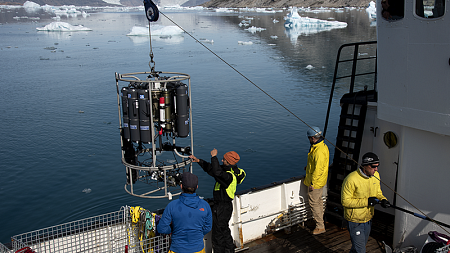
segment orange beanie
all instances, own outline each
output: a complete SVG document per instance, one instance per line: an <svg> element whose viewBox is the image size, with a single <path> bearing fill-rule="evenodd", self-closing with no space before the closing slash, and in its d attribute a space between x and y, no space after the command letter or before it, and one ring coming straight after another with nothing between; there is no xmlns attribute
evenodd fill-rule
<svg viewBox="0 0 450 253"><path fill-rule="evenodd" d="M229 164L234 165L240 160L240 158L238 154L234 151L231 151L227 152L224 156L224 158Z"/></svg>

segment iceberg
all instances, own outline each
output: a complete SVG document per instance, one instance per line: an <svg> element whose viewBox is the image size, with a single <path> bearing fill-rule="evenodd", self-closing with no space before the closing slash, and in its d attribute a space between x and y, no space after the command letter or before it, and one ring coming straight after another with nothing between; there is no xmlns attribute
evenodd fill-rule
<svg viewBox="0 0 450 253"><path fill-rule="evenodd" d="M30 1L26 1L23 5L24 8L26 12L31 14L35 13L41 9L41 6L38 4Z"/></svg>
<svg viewBox="0 0 450 253"><path fill-rule="evenodd" d="M218 8L214 10L217 12L228 13L230 13L236 12L235 10L227 8Z"/></svg>
<svg viewBox="0 0 450 253"><path fill-rule="evenodd" d="M306 36L317 33L325 31L329 31L333 29L338 29L347 27L347 22L332 21L316 19L315 18L301 17L298 13L296 8L294 7L288 15L284 19L286 20L284 25L286 30L285 31L286 35L291 39L291 43L296 44L297 40L300 35L306 35Z"/></svg>
<svg viewBox="0 0 450 253"><path fill-rule="evenodd" d="M251 28L244 29L252 33L260 32L266 30L265 28L261 28L253 26L249 27Z"/></svg>
<svg viewBox="0 0 450 253"><path fill-rule="evenodd" d="M241 45L252 45L253 43L254 42L248 41L249 42L242 41L238 41L238 44Z"/></svg>
<svg viewBox="0 0 450 253"><path fill-rule="evenodd" d="M26 1L23 5L24 8L33 9L39 9L42 7L38 4L30 1Z"/></svg>
<svg viewBox="0 0 450 253"><path fill-rule="evenodd" d="M184 31L180 28L176 26L169 26L155 25L151 27L151 35L154 36L171 36L182 35ZM148 26L144 27L143 27L136 26L132 27L131 32L126 36L149 36L149 30Z"/></svg>
<svg viewBox="0 0 450 253"><path fill-rule="evenodd" d="M303 27L308 28L323 28L326 30L328 30L336 28L343 28L347 27L347 22L331 21L318 19L306 17L302 17L298 14L297 9L295 6L288 15L284 18L285 22L284 26L287 28Z"/></svg>
<svg viewBox="0 0 450 253"><path fill-rule="evenodd" d="M372 1L368 4L370 5L366 8L366 12L368 13L369 19L376 19L376 3L373 1Z"/></svg>
<svg viewBox="0 0 450 253"><path fill-rule="evenodd" d="M36 28L39 31L46 31L61 32L65 32L84 31L92 31L92 29L85 27L81 26L83 25L74 26L69 24L65 22L52 22L44 27Z"/></svg>
<svg viewBox="0 0 450 253"><path fill-rule="evenodd" d="M102 0L105 2L109 4L119 5L123 5L120 3L120 0Z"/></svg>

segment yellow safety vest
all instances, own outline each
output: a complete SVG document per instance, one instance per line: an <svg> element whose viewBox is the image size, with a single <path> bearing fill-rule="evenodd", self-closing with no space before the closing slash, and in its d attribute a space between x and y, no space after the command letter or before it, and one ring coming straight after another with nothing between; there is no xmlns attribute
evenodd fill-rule
<svg viewBox="0 0 450 253"><path fill-rule="evenodd" d="M241 184L245 178L246 174L244 170L239 168L239 174L237 175L240 179L241 177L243 178L239 180L239 182L236 181L238 181L234 173L231 171L226 171L232 175L233 179L232 181L226 189L226 192L228 196L232 199L234 199L235 195L236 189L237 184ZM215 184L214 191L219 191L220 189L220 183L216 182Z"/></svg>

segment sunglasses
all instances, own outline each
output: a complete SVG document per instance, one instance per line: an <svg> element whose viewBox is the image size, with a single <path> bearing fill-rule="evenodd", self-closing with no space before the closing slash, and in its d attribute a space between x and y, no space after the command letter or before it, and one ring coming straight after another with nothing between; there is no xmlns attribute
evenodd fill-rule
<svg viewBox="0 0 450 253"><path fill-rule="evenodd" d="M378 165L372 165L371 163L370 167L372 168L376 168L380 166Z"/></svg>

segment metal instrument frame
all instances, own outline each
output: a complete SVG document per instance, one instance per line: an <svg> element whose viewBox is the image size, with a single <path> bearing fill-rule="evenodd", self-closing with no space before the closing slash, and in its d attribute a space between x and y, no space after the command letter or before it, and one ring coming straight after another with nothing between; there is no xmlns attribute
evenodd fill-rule
<svg viewBox="0 0 450 253"><path fill-rule="evenodd" d="M123 147L124 145L123 140L121 137L122 158L122 162L126 167L126 171L129 172L130 178L130 182L124 186L125 191L134 196L145 198L162 198L167 197L170 199L175 195L181 195L181 188L175 193L170 193L170 187L167 183L167 171L184 167L189 166L189 172L193 172L191 159L184 160L189 156L182 156L176 149L172 151L179 157L183 158L182 162L170 165L158 167L156 165L156 159L152 159L152 166L148 167L135 165L129 163L125 160ZM154 83L164 83L188 80L189 111L190 129L190 137L191 153L194 154L193 145L193 131L192 110L191 87L190 76L187 74L176 72L139 72L120 74L116 72L115 74L117 93L118 112L119 116L120 133L123 137L123 127L121 107L121 99L119 85L120 82L135 82L148 83L149 98L151 101L152 93ZM150 172L155 171L163 171L164 175L164 186L160 187L156 186L156 189L140 194L135 192L131 169L146 171ZM153 104L150 102L150 119L151 143L152 147L151 152L152 158L156 158L156 134L154 126L153 113ZM171 76L166 80L148 79L148 77L156 74L159 75L166 75ZM150 194L158 193L164 189L164 195L155 196ZM145 79L143 80L137 76L144 75ZM175 136L171 139L175 142Z"/></svg>

